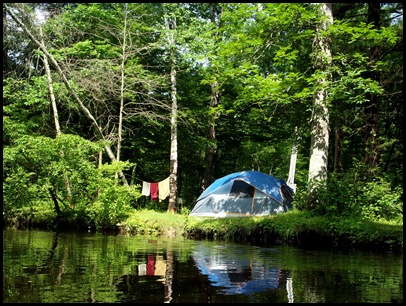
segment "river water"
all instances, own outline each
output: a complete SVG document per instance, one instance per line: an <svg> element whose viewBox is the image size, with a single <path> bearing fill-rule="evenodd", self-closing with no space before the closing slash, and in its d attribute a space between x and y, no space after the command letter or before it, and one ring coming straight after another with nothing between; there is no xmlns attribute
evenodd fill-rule
<svg viewBox="0 0 406 306"><path fill-rule="evenodd" d="M106 235L90 233L74 233L33 230L4 229L3 234L3 303L165 303L306 303L403 303L403 254L384 252L306 250L293 247L280 245L261 247L224 242L203 241L164 237Z"/></svg>

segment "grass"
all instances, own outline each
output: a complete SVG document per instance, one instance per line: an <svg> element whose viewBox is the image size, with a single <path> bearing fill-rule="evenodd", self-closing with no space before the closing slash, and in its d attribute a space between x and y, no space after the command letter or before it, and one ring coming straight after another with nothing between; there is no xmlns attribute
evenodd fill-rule
<svg viewBox="0 0 406 306"><path fill-rule="evenodd" d="M124 221L119 224L120 231L126 233L134 235L138 234L157 235L167 235L171 236L178 235L183 235L187 224L187 215L175 214L168 213L164 212L159 212L152 210L145 209L135 211Z"/></svg>
<svg viewBox="0 0 406 306"><path fill-rule="evenodd" d="M348 248L374 249L403 251L403 221L391 222L383 220L376 221L362 220L352 217L342 217L334 216L330 217L316 216L309 213L293 210L283 214L260 217L205 218L201 217L189 217L186 213L180 214L173 214L148 210L137 210L119 225L121 232L133 235L139 234L160 235L169 235L173 236L180 235L190 238L217 240L226 240L244 243L253 243L261 245L267 245L275 243L282 243L301 247Z"/></svg>

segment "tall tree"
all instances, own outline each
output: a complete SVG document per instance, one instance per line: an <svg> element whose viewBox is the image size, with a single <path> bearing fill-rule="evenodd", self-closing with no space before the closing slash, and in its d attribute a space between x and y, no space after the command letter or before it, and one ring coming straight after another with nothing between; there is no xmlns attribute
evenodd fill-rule
<svg viewBox="0 0 406 306"><path fill-rule="evenodd" d="M399 3L383 4L353 3L355 4L334 4L334 81L329 91L334 100L334 107L331 118L331 126L335 128L334 165L334 171L344 173L350 170L358 172L362 165L364 179L368 180L373 179L387 171L382 168L381 174L379 170L384 163L388 167L393 156L388 149L400 144L392 135L399 133L396 116L403 114L399 98L402 93L399 87L403 78L399 70L403 67L397 59L402 58L403 54L403 41L401 32L403 5ZM395 161L394 168L398 168L399 163Z"/></svg>
<svg viewBox="0 0 406 306"><path fill-rule="evenodd" d="M164 28L161 34L162 38L160 42L164 51L165 51L162 57L163 63L167 68L170 80L171 114L171 139L170 162L170 187L168 211L173 212L176 206L178 194L178 128L179 114L186 114L185 108L180 108L178 104L179 99L186 100L186 98L178 95L178 70L187 75L195 71L200 71L196 68L200 59L206 56L201 52L205 50L206 35L199 33L208 28L207 22L207 18L201 15L201 10L196 6L192 4L162 4L160 7L162 10ZM184 79L183 84L188 83Z"/></svg>
<svg viewBox="0 0 406 306"><path fill-rule="evenodd" d="M53 112L56 134L56 138L61 134L61 130L59 120L58 110L55 98L52 79L51 72L48 61L47 56L44 55L43 58L44 66L46 73L48 83L51 102ZM65 170L63 172L64 177L64 181L67 194L68 200L72 208L73 208L71 188L68 176ZM45 45L43 38L42 28L40 25L40 30L41 44ZM54 202L57 206L57 199L52 192L52 197L54 200ZM63 157L64 153L63 151L60 151L59 155ZM59 209L56 210L59 211Z"/></svg>
<svg viewBox="0 0 406 306"><path fill-rule="evenodd" d="M217 151L216 128L216 122L219 112L215 110L218 105L220 94L219 85L217 77L218 74L216 65L214 60L214 63L211 63L212 67L211 72L211 84L210 107L213 111L209 112L209 123L208 140L205 155L205 162L206 162L204 175L202 183L202 190L206 189L213 181L213 168L214 166L213 161ZM221 19L221 13L218 12L219 8L218 3L210 3L210 20L213 25L214 29L213 34L214 45L216 45L219 40L219 29L222 24L217 25L217 19ZM212 57L218 57L215 53L216 46L214 48Z"/></svg>
<svg viewBox="0 0 406 306"><path fill-rule="evenodd" d="M164 19L167 37L167 43L169 51L170 71L171 97L172 104L171 117L171 135L170 158L170 174L169 179L170 185L169 200L167 212L175 213L177 197L177 182L178 160L178 150L177 127L177 116L178 118L177 109L178 108L177 101L176 69L176 43L175 38L177 19L175 14L169 12L169 14L165 14Z"/></svg>
<svg viewBox="0 0 406 306"><path fill-rule="evenodd" d="M313 195L319 184L326 184L328 171L327 169L328 161L329 133L329 120L328 97L327 91L331 76L329 70L332 60L331 42L328 33L329 26L333 23L332 7L332 3L323 3L320 7L321 15L326 17L322 19L320 26L317 28L313 43L314 55L313 63L319 76L319 80L314 99L311 122L311 145L308 182L309 180L308 198L309 202L314 201Z"/></svg>
<svg viewBox="0 0 406 306"><path fill-rule="evenodd" d="M125 78L125 65L127 58L127 23L128 9L128 5L126 2L124 5L123 12L124 16L123 17L123 25L122 48L121 58L120 71L121 75L120 90L120 97L119 101L120 101L118 120L117 144L116 155L116 160L119 161L120 159L122 140L122 128L123 122L124 100Z"/></svg>

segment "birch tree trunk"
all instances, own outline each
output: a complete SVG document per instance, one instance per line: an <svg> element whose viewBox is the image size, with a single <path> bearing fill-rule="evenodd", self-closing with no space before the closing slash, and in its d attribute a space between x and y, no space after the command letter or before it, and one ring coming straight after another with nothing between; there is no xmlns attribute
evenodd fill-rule
<svg viewBox="0 0 406 306"><path fill-rule="evenodd" d="M47 78L49 88L51 103L53 111L54 120L56 132L56 136L60 135L61 134L61 130L60 128L58 112L56 103L53 88L53 84L49 64L46 56L44 54L43 59L43 60ZM67 194L68 201L72 210L74 207L74 203L73 205L72 198L71 189L68 176L67 175L65 169L64 171L64 181L65 187ZM40 30L41 42L44 46L45 44L43 38L42 32L42 28L40 25ZM59 153L63 159L64 153L65 152L61 151Z"/></svg>
<svg viewBox="0 0 406 306"><path fill-rule="evenodd" d="M120 159L121 150L122 136L122 124L123 120L124 102L124 94L125 76L125 72L126 50L126 39L127 23L128 5L126 2L124 9L124 24L123 35L122 54L120 70L121 70L121 74L120 97L119 119L118 126L118 136L117 143L116 160L119 161ZM116 175L117 177L117 172Z"/></svg>
<svg viewBox="0 0 406 306"><path fill-rule="evenodd" d="M89 110L84 104L76 93L70 85L65 75L61 69L59 65L55 59L48 51L45 45L36 39L34 36L25 25L12 11L8 6L8 5L4 3L3 6L13 19L23 30L29 37L41 50L47 57L54 67L61 78L71 96L75 99L84 113L92 123L97 133L102 140L106 140L103 133L101 128L94 117ZM109 145L105 145L105 150L112 162L116 160L114 153ZM119 176L122 178L123 184L129 186L123 172L120 170Z"/></svg>
<svg viewBox="0 0 406 306"><path fill-rule="evenodd" d="M333 23L332 7L332 3L322 3L321 8L322 16L326 16L317 30L313 43L313 49L315 54L314 61L315 69L321 71L322 76L319 81L318 88L314 96L313 107L311 122L311 141L309 170L308 183L308 204L314 204L314 193L318 186L327 184L327 174L329 138L329 113L327 97L327 84L331 77L328 71L329 66L331 62L332 53L329 40L321 33L326 30Z"/></svg>
<svg viewBox="0 0 406 306"><path fill-rule="evenodd" d="M168 32L168 43L170 50L171 72L170 71L171 93L172 106L171 113L171 138L170 161L170 183L169 202L167 212L175 213L177 193L177 175L178 163L177 140L177 99L176 72L176 68L174 32L176 28L176 20L174 16L170 21L166 16L165 19L165 25ZM171 30L169 25L171 22Z"/></svg>

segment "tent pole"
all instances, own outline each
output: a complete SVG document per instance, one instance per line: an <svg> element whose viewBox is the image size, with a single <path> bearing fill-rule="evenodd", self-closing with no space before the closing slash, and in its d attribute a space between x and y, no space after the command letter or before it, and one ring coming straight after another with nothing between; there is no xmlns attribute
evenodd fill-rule
<svg viewBox="0 0 406 306"><path fill-rule="evenodd" d="M251 215L253 215L254 209L254 201L256 193L256 188L254 188L254 191L251 204Z"/></svg>

